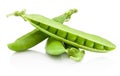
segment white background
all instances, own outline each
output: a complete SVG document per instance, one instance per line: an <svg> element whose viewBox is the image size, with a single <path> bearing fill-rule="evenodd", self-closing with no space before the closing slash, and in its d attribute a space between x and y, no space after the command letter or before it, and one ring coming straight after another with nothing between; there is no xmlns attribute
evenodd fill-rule
<svg viewBox="0 0 120 76"><path fill-rule="evenodd" d="M0 76L43 76L47 75L54 76L65 76L63 75L70 76L106 76L111 75L120 76L120 27L119 29L120 23L120 1L118 0L0 0ZM63 55L59 57L52 57L46 54L44 49L46 41L45 41L25 52L20 53L16 53L12 51L7 48L7 44L14 41L16 39L30 31L31 31L35 28L29 24L22 19L18 17L11 17L7 18L6 15L15 11L23 9L23 8L27 9L27 13L41 14L49 18L52 18L59 15L72 8L76 8L78 9L78 13L74 14L71 19L68 23L64 23L66 24L73 28L87 32L98 35L107 39L111 41L116 44L117 48L115 50L108 53L95 53L87 51L86 52L84 59L80 62L76 62L72 60L71 60L65 55Z"/></svg>

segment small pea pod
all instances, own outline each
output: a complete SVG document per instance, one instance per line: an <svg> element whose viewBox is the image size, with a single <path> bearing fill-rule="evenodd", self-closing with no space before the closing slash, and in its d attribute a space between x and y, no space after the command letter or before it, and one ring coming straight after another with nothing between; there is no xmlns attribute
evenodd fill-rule
<svg viewBox="0 0 120 76"><path fill-rule="evenodd" d="M30 48L36 45L44 40L48 37L48 35L37 29L34 29L34 30L22 36L15 41L15 42L8 44L8 48L17 52L20 52L25 51ZM68 20L71 16L73 14L77 12L77 10L75 9L70 9L70 10L59 16L52 19L58 22L62 22L62 23L66 20ZM21 11L22 12L17 11L15 12L14 15L18 16L21 15L21 17L24 13L25 15L25 10ZM9 14L8 16L13 15L13 14Z"/></svg>
<svg viewBox="0 0 120 76"><path fill-rule="evenodd" d="M26 21L30 22L33 26L37 28L41 31L45 33L54 38L64 42L67 44L71 45L75 47L81 48L89 51L96 52L102 52L100 53L108 52L115 49L117 47L114 44L107 40L103 38L96 35L89 34L81 31L76 30L60 23L45 17L41 15L33 14L25 14L21 15L18 16L20 16L26 20ZM55 30L51 32L51 31L48 30L52 28L56 29Z"/></svg>
<svg viewBox="0 0 120 76"><path fill-rule="evenodd" d="M45 48L47 53L50 55L60 55L64 53L65 53L66 48L65 50L64 45L61 41L60 41L54 38L50 37L51 38L48 38Z"/></svg>

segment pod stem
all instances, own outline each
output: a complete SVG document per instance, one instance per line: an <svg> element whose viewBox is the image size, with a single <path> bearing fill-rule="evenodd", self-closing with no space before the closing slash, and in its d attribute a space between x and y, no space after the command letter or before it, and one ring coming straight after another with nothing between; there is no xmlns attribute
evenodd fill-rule
<svg viewBox="0 0 120 76"><path fill-rule="evenodd" d="M77 61L81 61L83 58L85 54L85 51L84 50L80 50L76 48L71 47L71 48L66 49L65 51L69 57L73 60Z"/></svg>
<svg viewBox="0 0 120 76"><path fill-rule="evenodd" d="M72 14L76 13L78 10L76 9L71 9L64 14L67 16L65 22L66 20L66 22L70 20Z"/></svg>
<svg viewBox="0 0 120 76"><path fill-rule="evenodd" d="M23 11L16 11L12 13L7 15L7 17L12 16L19 16L23 17L24 13L25 15L26 9L21 10Z"/></svg>

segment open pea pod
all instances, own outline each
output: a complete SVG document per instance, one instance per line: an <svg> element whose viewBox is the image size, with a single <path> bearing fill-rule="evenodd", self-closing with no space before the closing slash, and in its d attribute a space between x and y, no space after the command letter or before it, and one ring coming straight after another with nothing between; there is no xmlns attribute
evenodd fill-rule
<svg viewBox="0 0 120 76"><path fill-rule="evenodd" d="M60 23L45 17L41 15L33 14L25 14L21 16L23 17L23 18L28 21L34 26L40 30L41 31L47 34L52 37L62 41L66 43L75 47L81 48L87 50L95 52L108 52L114 49L115 49L116 46L114 44L107 40L96 35L89 34L81 31L79 31L75 29L69 27ZM49 29L53 29L53 31L49 31Z"/></svg>

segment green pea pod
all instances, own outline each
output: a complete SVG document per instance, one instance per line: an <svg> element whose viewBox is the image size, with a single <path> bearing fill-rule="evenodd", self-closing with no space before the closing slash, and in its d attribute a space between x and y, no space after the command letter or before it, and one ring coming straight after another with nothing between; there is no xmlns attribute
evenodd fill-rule
<svg viewBox="0 0 120 76"><path fill-rule="evenodd" d="M48 38L45 49L46 49L46 52L50 55L60 55L64 53L65 53L66 48L65 50L63 43L60 41L54 38L50 37L51 38Z"/></svg>
<svg viewBox="0 0 120 76"><path fill-rule="evenodd" d="M98 36L90 34L80 31L76 30L64 25L54 21L43 16L34 14L29 14L31 15L24 15L24 16L26 19L27 20L34 26L37 28L50 36L60 40L70 45L81 48L87 50L95 52L108 52L114 49L115 49L116 46L114 44L107 40ZM55 30L56 28L55 33L50 32L47 30L51 28L55 28ZM42 26L43 25L45 26Z"/></svg>
<svg viewBox="0 0 120 76"><path fill-rule="evenodd" d="M36 45L44 40L48 37L48 35L37 29L34 30L22 36L15 41L15 42L8 44L8 48L17 52L20 52L25 51L30 48ZM63 14L57 17L53 18L54 21L55 19L55 21L63 23L64 21L69 19L73 13L76 13L78 11L75 9L70 9L70 10ZM21 12L16 11L14 14L16 15L20 15L25 14L25 10L24 10ZM12 15L11 13L9 16Z"/></svg>
<svg viewBox="0 0 120 76"><path fill-rule="evenodd" d="M36 29L32 31L17 39L15 42L8 44L8 48L17 52L20 52L25 51L30 48L34 46L42 41L48 37L48 35L42 32L37 29Z"/></svg>
<svg viewBox="0 0 120 76"><path fill-rule="evenodd" d="M76 30L60 23L45 17L41 15L35 14L21 14L23 15L18 15L22 17L27 21L30 22L33 26L37 28L41 31L47 34L52 37L64 42L75 47L81 48L87 50L94 52L108 52L114 49L115 49L116 46L114 44L107 40L96 35L89 34L81 31ZM47 29L52 29L50 28L56 29L55 30L51 32Z"/></svg>

